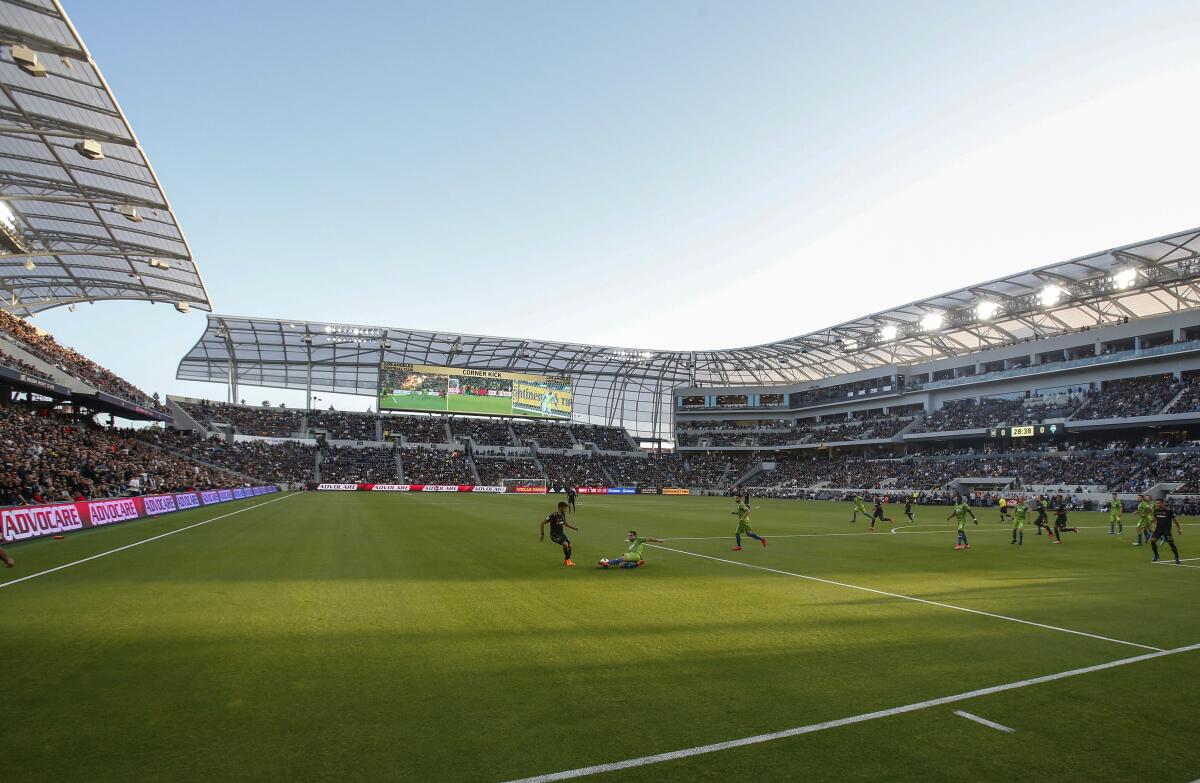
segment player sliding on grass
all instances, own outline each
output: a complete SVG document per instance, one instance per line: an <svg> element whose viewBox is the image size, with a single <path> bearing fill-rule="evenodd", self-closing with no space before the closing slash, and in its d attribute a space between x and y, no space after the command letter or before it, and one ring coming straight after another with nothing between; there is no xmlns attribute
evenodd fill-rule
<svg viewBox="0 0 1200 783"><path fill-rule="evenodd" d="M569 505L565 502L558 502L557 511L546 517L541 523L539 530L539 542L544 541L546 524L549 523L551 527L551 540L562 547L564 556L564 564L570 568L575 565L572 559L572 548L570 540L566 536L564 528L568 528L578 531L579 529L566 522L566 515Z"/></svg>
<svg viewBox="0 0 1200 783"><path fill-rule="evenodd" d="M1171 523L1175 524L1178 534L1182 535L1182 527L1173 510L1167 507L1163 499L1159 499L1156 503L1154 512L1155 530L1149 541L1153 552L1153 562L1159 562L1160 558L1157 545L1159 541L1165 541L1175 556L1175 565L1181 565L1180 555L1173 538Z"/></svg>
<svg viewBox="0 0 1200 783"><path fill-rule="evenodd" d="M1122 505L1116 493L1114 493L1110 502L1109 509L1109 514L1110 526L1109 535L1119 534L1123 534L1122 513Z"/></svg>
<svg viewBox="0 0 1200 783"><path fill-rule="evenodd" d="M598 564L602 568L616 567L633 568L644 565L643 548L646 543L665 543L660 539L638 537L636 531L630 530L626 536L629 543L627 550L624 554L610 560L606 558L600 560Z"/></svg>
<svg viewBox="0 0 1200 783"><path fill-rule="evenodd" d="M1019 545L1023 545L1023 528L1026 524L1029 508L1023 496L1018 496L1016 504L1012 507L1013 527L1012 543Z"/></svg>
<svg viewBox="0 0 1200 783"><path fill-rule="evenodd" d="M865 516L870 516L864 504L863 498L861 496L855 495L853 500L854 504L854 508L851 523L856 523L857 516L860 512Z"/></svg>
<svg viewBox="0 0 1200 783"><path fill-rule="evenodd" d="M883 502L881 495L875 498L874 506L870 523L869 532L875 532L875 522L878 520L894 524L892 518L884 516Z"/></svg>
<svg viewBox="0 0 1200 783"><path fill-rule="evenodd" d="M760 541L763 547L767 546L766 538L759 535L753 532L749 521L750 515L750 507L747 494L745 498L739 497L737 509L731 513L738 516L738 526L735 532L735 546L732 551L742 551L741 538L743 534Z"/></svg>
<svg viewBox="0 0 1200 783"><path fill-rule="evenodd" d="M1137 521L1136 525L1137 539L1133 545L1140 546L1143 544L1143 537L1147 543L1150 539L1152 522L1154 515L1154 507L1150 500L1150 495L1139 495L1137 509L1136 508Z"/></svg>
<svg viewBox="0 0 1200 783"><path fill-rule="evenodd" d="M956 495L953 509L947 520L957 517L957 542L954 548L958 550L970 548L965 533L965 521L967 514L971 517L973 522L978 526L978 520L970 508L960 495Z"/></svg>

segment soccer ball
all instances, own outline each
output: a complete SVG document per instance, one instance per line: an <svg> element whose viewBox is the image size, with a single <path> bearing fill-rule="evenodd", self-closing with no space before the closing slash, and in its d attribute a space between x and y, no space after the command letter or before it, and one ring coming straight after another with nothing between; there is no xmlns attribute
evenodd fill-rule
<svg viewBox="0 0 1200 783"><path fill-rule="evenodd" d="M606 558L601 558L599 562L603 564L606 564L610 561Z"/></svg>

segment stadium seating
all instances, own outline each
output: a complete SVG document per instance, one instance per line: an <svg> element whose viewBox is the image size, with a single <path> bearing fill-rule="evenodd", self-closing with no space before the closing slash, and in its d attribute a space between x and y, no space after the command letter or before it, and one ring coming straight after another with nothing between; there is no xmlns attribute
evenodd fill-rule
<svg viewBox="0 0 1200 783"><path fill-rule="evenodd" d="M582 455L564 455L540 454L538 458L544 469L549 483L551 487L582 486L589 487L610 486L613 482L604 469L604 459L597 457L592 457L589 453Z"/></svg>
<svg viewBox="0 0 1200 783"><path fill-rule="evenodd" d="M386 415L381 417L383 430L385 439L390 436L403 435L409 443L446 444L447 440L446 424L447 420L445 416L426 416Z"/></svg>
<svg viewBox="0 0 1200 783"><path fill-rule="evenodd" d="M536 439L540 448L559 449L569 449L575 446L575 442L570 433L570 429L567 425L533 421L513 420L512 428L521 444L527 445Z"/></svg>
<svg viewBox="0 0 1200 783"><path fill-rule="evenodd" d="M325 429L327 438L339 440L374 441L378 439L376 428L378 418L372 414L348 412L341 412L331 410L310 413L307 418L307 424L310 431Z"/></svg>
<svg viewBox="0 0 1200 783"><path fill-rule="evenodd" d="M594 443L599 449L609 451L631 451L636 450L631 445L628 437L623 429L596 425L589 425L573 424L570 430L579 443Z"/></svg>
<svg viewBox="0 0 1200 783"><path fill-rule="evenodd" d="M680 474L682 462L675 454L663 457L650 456L644 457L621 457L611 456L604 458L604 467L617 486L662 487L682 487L683 480Z"/></svg>
<svg viewBox="0 0 1200 783"><path fill-rule="evenodd" d="M396 462L395 447L380 448L328 447L322 454L320 470L322 481L332 483L397 483L399 479Z"/></svg>
<svg viewBox="0 0 1200 783"><path fill-rule="evenodd" d="M313 480L315 463L316 447L294 440L276 443L261 441L251 441L228 443L220 436L201 436L187 431L166 431L156 428L144 428L135 431L137 437L196 461L216 465L270 483L300 483Z"/></svg>
<svg viewBox="0 0 1200 783"><path fill-rule="evenodd" d="M1171 375L1153 375L1104 382L1100 390L1090 392L1088 404L1073 418L1080 420L1089 420L1136 417L1153 415L1161 412L1182 388Z"/></svg>
<svg viewBox="0 0 1200 783"><path fill-rule="evenodd" d="M28 363L1 350L0 351L0 365L16 370L22 373L48 381L52 380L50 375L36 368Z"/></svg>
<svg viewBox="0 0 1200 783"><path fill-rule="evenodd" d="M265 437L285 438L290 437L301 430L304 415L302 411L284 408L271 408L205 401L197 404L177 400L178 405L190 416L207 429L215 429L214 424L227 424L240 434Z"/></svg>
<svg viewBox="0 0 1200 783"><path fill-rule="evenodd" d="M509 426L507 421L498 419L452 417L450 421L453 437L461 442L470 437L477 445L486 446L508 446L513 444L509 435Z"/></svg>
<svg viewBox="0 0 1200 783"><path fill-rule="evenodd" d="M401 456L405 481L409 483L440 484L452 485L463 484L474 484L475 480L469 459L464 452L422 448L406 448L401 451Z"/></svg>
<svg viewBox="0 0 1200 783"><path fill-rule="evenodd" d="M91 386L101 391L148 408L160 411L164 410L156 395L150 395L75 350L60 344L49 334L41 333L27 322L4 311L0 311L0 330L8 334L33 355Z"/></svg>
<svg viewBox="0 0 1200 783"><path fill-rule="evenodd" d="M33 503L111 497L242 485L245 480L219 468L208 467L156 447L138 438L135 431L106 429L76 418L14 406L0 407L0 505L21 505Z"/></svg>
<svg viewBox="0 0 1200 783"><path fill-rule="evenodd" d="M502 484L504 479L520 478L525 479L543 479L542 471L537 461L530 457L487 457L475 456L474 460L480 483L484 485L497 486Z"/></svg>
<svg viewBox="0 0 1200 783"><path fill-rule="evenodd" d="M1024 399L985 399L978 401L971 399L948 401L939 409L935 411L924 421L914 426L912 432L943 432L994 427L1007 423L1024 423Z"/></svg>

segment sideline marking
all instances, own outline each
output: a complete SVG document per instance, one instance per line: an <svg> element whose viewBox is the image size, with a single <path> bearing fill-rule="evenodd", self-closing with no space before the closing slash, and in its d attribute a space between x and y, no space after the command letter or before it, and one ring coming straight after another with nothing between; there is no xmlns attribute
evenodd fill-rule
<svg viewBox="0 0 1200 783"><path fill-rule="evenodd" d="M293 492L265 502L242 508L238 510L144 539L104 552L38 572L0 583L0 588L5 588L38 577L52 573L116 553L210 523L231 516L266 505L293 497L301 493Z"/></svg>
<svg viewBox="0 0 1200 783"><path fill-rule="evenodd" d="M1152 562L1153 565L1166 565L1190 568L1200 568L1200 566L1181 562L1177 563L1171 560L1161 560L1157 562Z"/></svg>
<svg viewBox="0 0 1200 783"><path fill-rule="evenodd" d="M1018 623L1046 629L1159 652L1163 652L1161 648L1037 622L955 605L822 578L691 552L653 544L647 544L652 548L690 556L822 583L920 603Z"/></svg>
<svg viewBox="0 0 1200 783"><path fill-rule="evenodd" d="M960 710L955 710L954 714L993 729L1008 733L1014 733L1014 729L981 717L972 713Z"/></svg>
<svg viewBox="0 0 1200 783"><path fill-rule="evenodd" d="M1082 675L1176 654L1200 650L1200 643L1188 646L1155 652L1095 665L937 698L911 704L749 737L608 763L506 781L506 783L549 783L665 762L792 737L917 711L924 709Z"/></svg>

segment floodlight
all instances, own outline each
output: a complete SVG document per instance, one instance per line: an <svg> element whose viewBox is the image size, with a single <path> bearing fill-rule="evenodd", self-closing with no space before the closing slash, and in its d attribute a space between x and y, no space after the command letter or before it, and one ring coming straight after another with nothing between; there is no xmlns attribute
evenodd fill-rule
<svg viewBox="0 0 1200 783"><path fill-rule="evenodd" d="M1062 298L1065 292L1061 287L1052 284L1044 287L1040 292L1039 299L1041 304L1048 307L1056 305Z"/></svg>
<svg viewBox="0 0 1200 783"><path fill-rule="evenodd" d="M854 339L850 339L845 341L843 345L843 350L846 352L850 352L858 350L859 345L858 341Z"/></svg>
<svg viewBox="0 0 1200 783"><path fill-rule="evenodd" d="M991 320L1001 309L999 304L993 301L987 300L981 300L976 307L976 316L978 320L983 321Z"/></svg>
<svg viewBox="0 0 1200 783"><path fill-rule="evenodd" d="M36 263L31 258L27 258L23 265L25 269L29 271L33 271L36 267Z"/></svg>
<svg viewBox="0 0 1200 783"><path fill-rule="evenodd" d="M93 139L84 138L74 145L77 152L83 157L93 161L100 160L104 158L102 146L100 142Z"/></svg>
<svg viewBox="0 0 1200 783"><path fill-rule="evenodd" d="M120 205L117 209L118 212L131 222L140 223L144 220L135 207L128 205Z"/></svg>
<svg viewBox="0 0 1200 783"><path fill-rule="evenodd" d="M1138 273L1137 269L1130 267L1121 270L1114 275L1113 281L1118 289L1125 289L1131 287L1136 281Z"/></svg>
<svg viewBox="0 0 1200 783"><path fill-rule="evenodd" d="M48 74L45 68L39 61L36 52L27 46L19 44L13 44L10 51L14 62L23 70L28 74L35 77L44 77Z"/></svg>
<svg viewBox="0 0 1200 783"><path fill-rule="evenodd" d="M923 317L920 322L922 327L925 331L933 331L941 328L944 322L944 315L940 313L930 312Z"/></svg>
<svg viewBox="0 0 1200 783"><path fill-rule="evenodd" d="M880 329L880 337L886 341L894 340L898 334L898 330L896 326L892 324L887 324Z"/></svg>
<svg viewBox="0 0 1200 783"><path fill-rule="evenodd" d="M182 314L186 314L190 311L190 306L187 302L179 301L181 302L176 302L174 306L177 311Z"/></svg>

